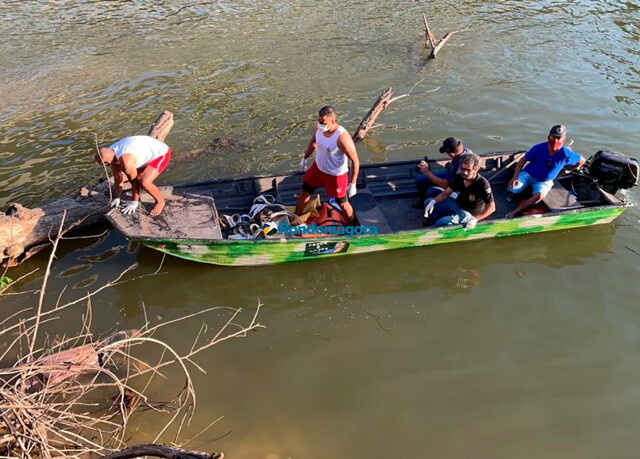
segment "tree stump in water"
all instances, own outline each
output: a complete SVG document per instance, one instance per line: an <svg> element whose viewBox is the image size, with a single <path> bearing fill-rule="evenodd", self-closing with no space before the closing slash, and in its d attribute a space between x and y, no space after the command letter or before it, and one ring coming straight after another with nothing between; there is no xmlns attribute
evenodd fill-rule
<svg viewBox="0 0 640 459"><path fill-rule="evenodd" d="M63 198L38 208L30 209L16 203L11 203L4 214L0 213L0 264L11 267L19 264L45 248L50 246L58 231L64 210L66 213L65 222L69 224L65 231L70 228L79 229L84 229L97 223L105 221L104 216L109 200L111 181L104 180L95 186L85 185L73 196ZM166 138L173 124L173 114L168 111L163 111L152 125L147 135L162 141Z"/></svg>

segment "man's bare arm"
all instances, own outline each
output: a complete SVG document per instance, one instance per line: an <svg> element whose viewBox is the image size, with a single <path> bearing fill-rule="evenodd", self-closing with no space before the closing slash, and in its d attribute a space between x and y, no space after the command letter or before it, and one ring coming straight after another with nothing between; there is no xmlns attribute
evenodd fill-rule
<svg viewBox="0 0 640 459"><path fill-rule="evenodd" d="M572 166L568 166L565 168L565 172L568 173L572 171L580 168L584 165L586 161L585 161L584 157L580 156L580 160L578 163L578 164Z"/></svg>
<svg viewBox="0 0 640 459"><path fill-rule="evenodd" d="M514 182L516 181L526 162L527 162L524 156L522 156L518 161L515 168L514 174L511 180L509 182L507 186L512 187Z"/></svg>
<svg viewBox="0 0 640 459"><path fill-rule="evenodd" d="M316 148L316 144L315 137L317 129L317 124L315 124L314 127L314 131L309 142L306 151L305 149L304 158L306 159L310 157L312 155Z"/></svg>
<svg viewBox="0 0 640 459"><path fill-rule="evenodd" d="M421 172L422 173L429 178L433 185L446 189L450 185L447 179L439 177L432 172L427 162L423 160L419 164L418 166Z"/></svg>
<svg viewBox="0 0 640 459"><path fill-rule="evenodd" d="M343 132L338 139L337 145L347 156L352 163L351 175L351 183L356 184L359 172L360 166L359 160L354 142L348 132Z"/></svg>
<svg viewBox="0 0 640 459"><path fill-rule="evenodd" d="M136 164L136 159L134 155L128 154L123 154L120 158L120 165L124 173L130 181L132 188L132 201L139 201L139 195L140 189L137 170L135 166Z"/></svg>
<svg viewBox="0 0 640 459"><path fill-rule="evenodd" d="M495 203L493 200L492 202L485 206L483 210L479 215L475 217L477 221L479 221L483 220L495 212L496 208Z"/></svg>
<svg viewBox="0 0 640 459"><path fill-rule="evenodd" d="M115 187L115 198L118 199L120 198L122 193L123 187L125 180L125 176L119 163L115 160L111 164L114 177Z"/></svg>
<svg viewBox="0 0 640 459"><path fill-rule="evenodd" d="M434 198L436 204L444 201L448 198L450 197L453 192L452 188L447 187L446 189L439 194Z"/></svg>

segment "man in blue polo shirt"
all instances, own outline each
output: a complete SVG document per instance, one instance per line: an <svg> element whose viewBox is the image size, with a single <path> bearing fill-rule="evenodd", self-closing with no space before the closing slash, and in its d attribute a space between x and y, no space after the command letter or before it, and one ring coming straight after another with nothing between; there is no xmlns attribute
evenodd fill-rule
<svg viewBox="0 0 640 459"><path fill-rule="evenodd" d="M567 172L581 167L585 162L584 158L564 145L567 130L564 125L556 125L551 128L546 142L535 145L517 162L513 177L508 184L508 193L518 194L528 187L532 187L533 196L521 202L515 210L506 214L506 218L513 218L524 210L540 202L553 186L553 181L565 167Z"/></svg>

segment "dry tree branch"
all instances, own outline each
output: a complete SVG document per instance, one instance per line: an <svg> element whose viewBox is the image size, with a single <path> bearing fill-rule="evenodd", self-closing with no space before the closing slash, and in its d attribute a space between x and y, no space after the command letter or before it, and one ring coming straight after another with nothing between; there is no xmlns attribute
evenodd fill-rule
<svg viewBox="0 0 640 459"><path fill-rule="evenodd" d="M47 264L45 274L40 292L36 313L35 318L35 323L29 347L29 356L32 356L36 340L42 309L46 287L52 263L55 256L55 252L62 233L66 216L66 209L62 216L60 225L57 236L53 244L53 248Z"/></svg>
<svg viewBox="0 0 640 459"><path fill-rule="evenodd" d="M138 331L118 331L105 338L95 339L92 329L92 297L106 288L133 280L122 278L137 265L126 269L111 281L78 299L60 305L63 290L52 309L45 310L46 287L55 255L55 250L50 257L43 281L37 307L23 309L3 321L0 340L9 343L0 360L16 351L13 366L0 369L0 454L19 456L60 457L114 454L126 447L128 426L134 412L148 409L167 414L167 421L154 440L158 441L174 427L176 443L186 423L190 422L196 407L196 394L188 365L192 364L198 371L205 371L193 360L196 355L227 339L246 336L248 331L264 327L257 322L260 303L246 326L235 322L242 310L224 307L213 307L162 323L151 325L145 310L144 322ZM229 310L229 319L216 329L212 338L206 336L211 327L204 323L190 347L180 351L157 337L159 331L222 309ZM61 318L61 312L84 302L79 332L66 334L37 347L38 337L45 333L49 324ZM178 393L165 402L152 402L148 396L153 378L160 375L163 395L175 384L175 377L165 376L161 371L171 365L184 379ZM159 354L158 360L151 364L146 350L139 355L137 351L154 347ZM174 450L193 458L206 453L190 452L171 446ZM149 451L170 451L159 445L147 445ZM63 233L64 219L54 243L54 250ZM28 311L33 311L33 317L21 317ZM152 275L160 274L162 264ZM216 453L205 457L223 457ZM158 391L157 382L153 387L154 392Z"/></svg>
<svg viewBox="0 0 640 459"><path fill-rule="evenodd" d="M113 195L112 193L110 179L107 168L103 161L104 161L98 145L98 138L97 133L94 133L94 141L96 150L98 157L102 160L101 163L103 167L107 183L109 194L109 205L112 203L113 199Z"/></svg>
<svg viewBox="0 0 640 459"><path fill-rule="evenodd" d="M0 288L0 296L11 295L11 293L5 293L8 289L22 280L39 270L39 268L36 268L31 271L25 274L10 282L2 288ZM27 293L25 292L20 292L16 293L12 293L15 295ZM6 274L8 268L7 266L4 273L2 277Z"/></svg>

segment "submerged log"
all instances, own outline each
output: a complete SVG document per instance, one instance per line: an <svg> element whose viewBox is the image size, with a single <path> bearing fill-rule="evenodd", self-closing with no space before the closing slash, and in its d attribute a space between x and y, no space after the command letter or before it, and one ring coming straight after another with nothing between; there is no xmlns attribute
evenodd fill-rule
<svg viewBox="0 0 640 459"><path fill-rule="evenodd" d="M172 446L151 444L145 444L127 448L123 450L105 456L101 459L129 459L147 456L158 457L170 459L224 459L224 453L208 453L196 451L191 451Z"/></svg>
<svg viewBox="0 0 640 459"><path fill-rule="evenodd" d="M68 380L99 372L103 366L108 363L103 348L111 344L139 335L138 330L127 330L114 333L103 340L82 345L63 350L41 358L32 363L13 368L18 372L34 374L25 381L26 390L39 390L45 387L55 387Z"/></svg>
<svg viewBox="0 0 640 459"><path fill-rule="evenodd" d="M66 211L65 221L68 225L64 231L70 228L85 229L94 224L105 221L104 216L105 212L108 208L111 183L106 179L94 186L85 185L73 196L63 198L38 208L28 209L17 203L10 204L4 214L0 212L0 264L9 267L17 265L44 249L50 246L57 233L64 211ZM168 134L173 124L173 114L168 111L163 111L149 129L148 135L163 141Z"/></svg>

